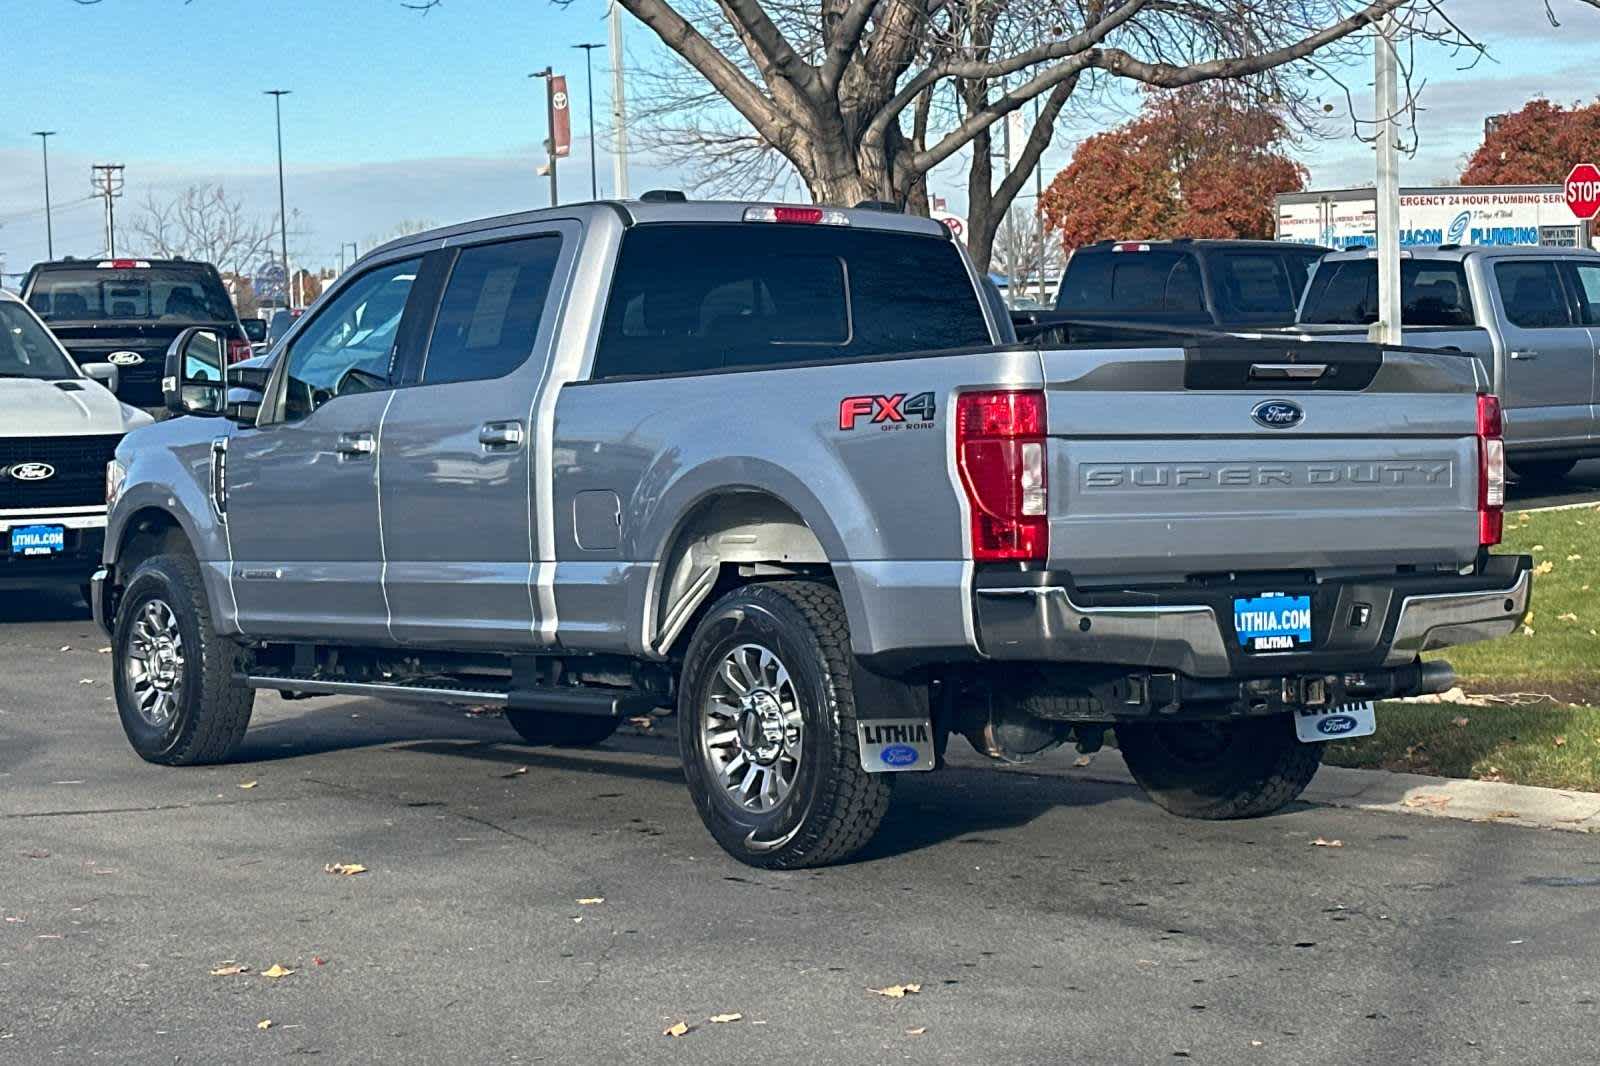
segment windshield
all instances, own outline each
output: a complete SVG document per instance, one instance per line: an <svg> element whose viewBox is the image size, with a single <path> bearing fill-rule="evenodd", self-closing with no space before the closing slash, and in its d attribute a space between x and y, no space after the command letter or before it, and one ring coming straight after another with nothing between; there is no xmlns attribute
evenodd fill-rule
<svg viewBox="0 0 1600 1066"><path fill-rule="evenodd" d="M27 297L30 306L46 321L146 320L175 322L226 321L234 318L233 308L219 278L209 269L195 265L135 267L124 269L86 265L81 268L43 270L35 278Z"/></svg>
<svg viewBox="0 0 1600 1066"><path fill-rule="evenodd" d="M0 378L34 378L52 380L76 378L78 373L45 329L20 304L0 299Z"/></svg>

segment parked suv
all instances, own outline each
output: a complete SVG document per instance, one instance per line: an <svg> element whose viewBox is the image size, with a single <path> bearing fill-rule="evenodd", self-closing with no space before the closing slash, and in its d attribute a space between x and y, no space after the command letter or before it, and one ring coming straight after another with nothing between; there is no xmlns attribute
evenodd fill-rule
<svg viewBox="0 0 1600 1066"><path fill-rule="evenodd" d="M116 703L132 747L152 763L185 764L228 759L247 729L255 689L496 705L526 742L580 746L605 740L623 716L674 708L688 789L711 834L742 862L783 868L841 860L864 845L884 816L894 773L936 769L952 733L998 761L1023 762L1068 742L1093 751L1111 726L1136 778L1166 810L1205 819L1275 811L1309 783L1324 739L1376 729L1372 700L1442 689L1453 673L1421 652L1511 632L1529 602L1530 559L1498 554L1503 482L1497 409L1477 360L1440 351L1214 338L1177 345L1056 348L1018 345L961 248L938 222L879 211L765 204L631 202L576 205L416 234L369 253L293 325L266 369L227 367L216 331L189 329L168 354L171 408L193 413L132 434L117 451L110 533L93 603L112 640ZM1313 362L1333 369L1319 381L1297 373Z"/></svg>
<svg viewBox="0 0 1600 1066"><path fill-rule="evenodd" d="M119 402L109 389L115 388L119 369L106 362L79 368L20 299L0 291L0 588L64 583L87 590L89 577L100 562L106 516L105 472L115 448L127 430L150 423L151 417Z"/></svg>
<svg viewBox="0 0 1600 1066"><path fill-rule="evenodd" d="M1069 322L1070 336L1055 336L1056 340L1088 341L1099 338L1138 336L1125 327L1137 323L1166 330L1194 328L1213 329L1274 327L1291 324L1311 269L1327 248L1271 241L1178 239L1165 241L1104 241L1074 249L1068 260L1052 312L1019 311L1013 316L1020 336L1033 337Z"/></svg>
<svg viewBox="0 0 1600 1066"><path fill-rule="evenodd" d="M165 351L174 337L187 326L202 325L217 329L225 339L229 359L236 361L252 355L249 341L217 270L209 263L180 260L119 258L100 260L67 260L35 264L23 281L22 296L74 356L82 362L109 362L119 367L121 397L125 402L144 408L160 408L163 402L160 378Z"/></svg>
<svg viewBox="0 0 1600 1066"><path fill-rule="evenodd" d="M1600 252L1572 248L1443 246L1405 249L1401 254L1402 315L1405 343L1471 353L1480 362L1504 410L1508 461L1513 472L1527 480L1558 480L1581 459L1600 456L1600 397ZM1330 254L1314 270L1299 318L1299 330L1308 338L1365 340L1366 327L1378 319L1377 253L1366 249Z"/></svg>

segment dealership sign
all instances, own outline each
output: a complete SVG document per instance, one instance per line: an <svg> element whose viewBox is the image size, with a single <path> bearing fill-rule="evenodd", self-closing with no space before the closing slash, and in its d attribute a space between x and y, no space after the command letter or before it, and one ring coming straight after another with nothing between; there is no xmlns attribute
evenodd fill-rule
<svg viewBox="0 0 1600 1066"><path fill-rule="evenodd" d="M1600 212L1600 168L1591 163L1582 163L1573 167L1564 184L1565 203L1580 220L1589 221L1595 219Z"/></svg>

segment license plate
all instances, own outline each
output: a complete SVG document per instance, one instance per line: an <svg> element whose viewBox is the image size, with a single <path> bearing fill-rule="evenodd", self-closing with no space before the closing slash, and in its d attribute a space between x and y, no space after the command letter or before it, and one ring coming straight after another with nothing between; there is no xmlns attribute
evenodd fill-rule
<svg viewBox="0 0 1600 1066"><path fill-rule="evenodd" d="M1311 613L1311 597L1270 593L1255 597L1239 597L1234 600L1235 629L1241 646L1252 651L1270 651L1289 650L1312 642Z"/></svg>
<svg viewBox="0 0 1600 1066"><path fill-rule="evenodd" d="M31 525L27 526L13 527L10 531L10 551L13 556L49 556L65 551L65 527L57 525Z"/></svg>
<svg viewBox="0 0 1600 1066"><path fill-rule="evenodd" d="M1300 708L1295 713L1297 738L1302 742L1315 743L1372 735L1376 730L1375 705L1369 701L1321 708Z"/></svg>

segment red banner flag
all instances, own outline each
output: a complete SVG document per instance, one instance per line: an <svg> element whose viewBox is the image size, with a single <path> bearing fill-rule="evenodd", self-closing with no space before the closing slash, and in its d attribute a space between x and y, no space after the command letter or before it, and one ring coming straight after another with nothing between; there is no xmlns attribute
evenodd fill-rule
<svg viewBox="0 0 1600 1066"><path fill-rule="evenodd" d="M565 76L554 75L547 79L548 85L551 120L552 154L558 157L566 157L570 155L571 145L571 131L570 100Z"/></svg>

